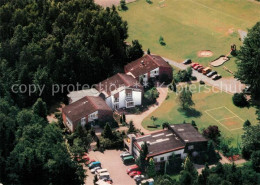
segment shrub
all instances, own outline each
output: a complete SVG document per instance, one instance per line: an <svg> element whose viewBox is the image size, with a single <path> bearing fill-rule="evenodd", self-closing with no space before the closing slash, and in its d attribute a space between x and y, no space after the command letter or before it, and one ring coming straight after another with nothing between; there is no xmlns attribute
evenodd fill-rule
<svg viewBox="0 0 260 185"><path fill-rule="evenodd" d="M205 82L201 80L198 82L202 85L206 84L205 83Z"/></svg>
<svg viewBox="0 0 260 185"><path fill-rule="evenodd" d="M163 37L161 36L160 35L159 41L160 45L165 46L166 44Z"/></svg>
<svg viewBox="0 0 260 185"><path fill-rule="evenodd" d="M235 93L232 98L234 105L238 106L239 107L244 107L248 105L248 103L243 93Z"/></svg>
<svg viewBox="0 0 260 185"><path fill-rule="evenodd" d="M198 80L197 79L197 77L195 76L191 76L191 80L194 81Z"/></svg>

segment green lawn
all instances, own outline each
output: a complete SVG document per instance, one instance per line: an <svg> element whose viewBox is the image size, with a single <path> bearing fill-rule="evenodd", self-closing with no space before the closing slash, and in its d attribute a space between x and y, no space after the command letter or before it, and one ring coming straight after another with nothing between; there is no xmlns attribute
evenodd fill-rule
<svg viewBox="0 0 260 185"><path fill-rule="evenodd" d="M176 93L169 92L169 96L158 109L146 118L142 123L143 127L147 129L147 125L154 125L150 118L153 116L159 118L154 124L158 125L162 125L162 123L167 122L174 124L183 123L184 119L186 123L190 123L193 119L195 121L199 129L200 130L209 126L210 125L217 125L225 138L231 138L233 146L237 144L237 139L240 140L240 136L243 132L242 126L244 121L241 121L249 119L252 124L256 124L255 108L239 108L233 105L232 99L232 95L228 94L224 92L220 92L215 89L216 92L209 92L210 86L202 86L198 84L192 84L195 85L197 90L194 91L193 96L193 100L195 104L194 109L196 110L185 112L181 111L180 107L178 102ZM162 129L161 126L156 129ZM155 130L150 128L147 130ZM235 115L240 117L234 117ZM215 111L211 109L216 109ZM200 92L198 92L199 90L200 87ZM220 120L219 122L216 120Z"/></svg>
<svg viewBox="0 0 260 185"><path fill-rule="evenodd" d="M153 4L149 4L144 0L138 0L137 2L128 4L128 10L120 13L124 20L128 21L129 27L129 37L128 41L138 39L143 46L144 51L150 48L151 52L174 60L181 61L186 58L190 58L206 66L213 60L221 55L227 54L230 50L230 45L234 43L238 49L242 42L239 39L238 29L246 30L254 25L258 21L260 21L260 5L246 0L240 0L239 2L236 0L187 0L183 1L179 0L165 0L165 7L159 9L158 2L162 0L152 0ZM209 58L201 58L197 57L197 52L200 50L210 50L215 54ZM224 65L232 71L236 71L235 59L233 58ZM222 67L219 67L215 69L224 76L232 76L228 72L224 71ZM167 46L161 46L158 41L160 36L163 36ZM233 33L229 32L233 29Z"/></svg>

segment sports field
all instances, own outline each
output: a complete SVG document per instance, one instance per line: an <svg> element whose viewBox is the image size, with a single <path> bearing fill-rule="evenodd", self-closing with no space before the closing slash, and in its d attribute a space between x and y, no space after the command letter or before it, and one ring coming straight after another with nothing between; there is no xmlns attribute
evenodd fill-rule
<svg viewBox="0 0 260 185"><path fill-rule="evenodd" d="M128 21L129 27L129 34L128 43L137 38L143 46L144 51L150 48L151 52L181 62L186 58L190 58L206 66L212 61L220 56L229 53L231 44L236 44L238 49L241 44L238 32L239 29L247 31L247 29L252 27L258 21L260 21L260 4L253 1L243 0L166 0L159 5L160 0L150 0L154 3L149 4L144 0L139 0L135 2L128 4L128 10L120 13L124 20ZM201 50L211 50L214 56L203 58L198 57L197 53ZM237 69L233 58L223 65L234 72ZM222 66L213 68L224 76L231 76L231 74L225 71ZM162 47L158 42L160 35L164 38L166 45Z"/></svg>
<svg viewBox="0 0 260 185"><path fill-rule="evenodd" d="M199 84L195 84L196 88L192 89L196 89L193 94L193 100L195 104L194 109L185 112L181 110L179 104L177 100L178 95L175 93L169 93L169 96L158 109L146 118L142 123L143 127L147 129L147 125L154 125L150 118L153 116L158 118L154 124L161 126L156 129L162 129L161 125L165 122L168 122L172 124L177 124L185 122L189 123L193 120L195 121L199 129L200 130L206 128L210 125L217 125L221 131L222 135L226 138L231 138L234 145L236 145L238 140L240 140L240 137L243 132L243 125L244 121L248 119L252 124L256 124L255 108L239 108L233 105L232 99L232 95L227 93L218 91L217 89L213 89L209 86L200 86ZM147 130L155 130L149 128Z"/></svg>

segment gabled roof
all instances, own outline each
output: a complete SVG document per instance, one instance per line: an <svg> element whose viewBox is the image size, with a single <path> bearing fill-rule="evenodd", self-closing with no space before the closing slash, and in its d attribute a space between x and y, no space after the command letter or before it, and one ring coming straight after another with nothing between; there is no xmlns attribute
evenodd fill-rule
<svg viewBox="0 0 260 185"><path fill-rule="evenodd" d="M97 90L101 93L102 93L107 97L112 95L110 94L114 94L126 88L131 88L142 89L142 87L140 83L134 78L132 76L121 73L117 73L117 74L101 82L95 86Z"/></svg>
<svg viewBox="0 0 260 185"><path fill-rule="evenodd" d="M81 118L86 116L96 111L101 110L112 111L111 109L105 102L101 97L98 97L86 96L75 102L68 105L63 108L62 112L73 122L80 120Z"/></svg>
<svg viewBox="0 0 260 185"><path fill-rule="evenodd" d="M130 63L125 66L125 71L128 75L128 73L134 76L135 78L140 76L153 70L159 67L164 67L171 68L171 67L162 57L155 55L146 55Z"/></svg>

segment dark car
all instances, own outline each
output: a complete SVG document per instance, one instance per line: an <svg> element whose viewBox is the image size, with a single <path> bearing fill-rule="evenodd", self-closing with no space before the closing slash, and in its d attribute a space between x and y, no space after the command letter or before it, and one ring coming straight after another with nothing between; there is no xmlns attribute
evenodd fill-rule
<svg viewBox="0 0 260 185"><path fill-rule="evenodd" d="M217 74L217 72L216 71L212 71L205 76L209 77L213 77L212 76Z"/></svg>
<svg viewBox="0 0 260 185"><path fill-rule="evenodd" d="M204 68L205 67L200 67L196 70L201 73Z"/></svg>
<svg viewBox="0 0 260 185"><path fill-rule="evenodd" d="M191 63L192 62L191 59L187 59L182 62L182 63L186 65Z"/></svg>
<svg viewBox="0 0 260 185"><path fill-rule="evenodd" d="M218 74L214 75L212 78L213 80L217 80L221 78L222 76Z"/></svg>

